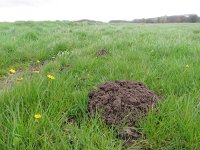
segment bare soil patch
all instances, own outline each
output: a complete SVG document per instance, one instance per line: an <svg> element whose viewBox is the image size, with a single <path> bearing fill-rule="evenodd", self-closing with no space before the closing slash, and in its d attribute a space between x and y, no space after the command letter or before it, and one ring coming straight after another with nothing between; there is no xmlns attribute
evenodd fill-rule
<svg viewBox="0 0 200 150"><path fill-rule="evenodd" d="M96 52L96 56L99 57L110 55L110 52L109 51L105 49L102 49Z"/></svg>

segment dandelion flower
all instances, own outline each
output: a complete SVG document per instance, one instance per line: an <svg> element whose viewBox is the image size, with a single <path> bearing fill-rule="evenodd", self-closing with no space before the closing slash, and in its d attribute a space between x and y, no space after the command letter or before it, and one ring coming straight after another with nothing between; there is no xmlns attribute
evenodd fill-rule
<svg viewBox="0 0 200 150"><path fill-rule="evenodd" d="M14 69L10 69L9 71L12 75L13 74L16 72Z"/></svg>
<svg viewBox="0 0 200 150"><path fill-rule="evenodd" d="M55 77L51 75L47 75L47 76L49 79L54 80L55 78Z"/></svg>
<svg viewBox="0 0 200 150"><path fill-rule="evenodd" d="M189 65L184 66L187 68L189 68Z"/></svg>
<svg viewBox="0 0 200 150"><path fill-rule="evenodd" d="M40 61L38 60L35 62L40 63Z"/></svg>
<svg viewBox="0 0 200 150"><path fill-rule="evenodd" d="M36 119L41 119L42 117L42 115L40 114L35 114L34 117Z"/></svg>

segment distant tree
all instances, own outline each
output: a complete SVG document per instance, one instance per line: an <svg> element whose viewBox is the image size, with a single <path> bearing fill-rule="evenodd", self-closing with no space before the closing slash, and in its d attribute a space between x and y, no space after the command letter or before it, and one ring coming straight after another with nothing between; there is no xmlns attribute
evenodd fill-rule
<svg viewBox="0 0 200 150"><path fill-rule="evenodd" d="M194 23L198 22L199 18L196 14L192 14L190 15L189 16L190 22Z"/></svg>
<svg viewBox="0 0 200 150"><path fill-rule="evenodd" d="M163 23L167 23L167 16L164 16L163 19Z"/></svg>

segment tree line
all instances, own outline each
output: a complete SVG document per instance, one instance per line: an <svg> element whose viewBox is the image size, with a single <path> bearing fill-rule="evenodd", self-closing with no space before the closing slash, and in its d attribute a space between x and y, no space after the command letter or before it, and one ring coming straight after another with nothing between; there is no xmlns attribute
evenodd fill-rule
<svg viewBox="0 0 200 150"><path fill-rule="evenodd" d="M185 15L181 15L165 16L151 18L135 19L131 21L121 20L111 20L110 23L126 23L124 22L129 23L195 23L200 22L200 17L198 15L194 14L189 14Z"/></svg>

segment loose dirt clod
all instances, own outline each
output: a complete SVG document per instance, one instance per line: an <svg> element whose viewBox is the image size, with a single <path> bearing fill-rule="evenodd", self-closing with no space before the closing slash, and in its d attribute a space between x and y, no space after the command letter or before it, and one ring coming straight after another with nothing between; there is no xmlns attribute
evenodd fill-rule
<svg viewBox="0 0 200 150"><path fill-rule="evenodd" d="M66 65L62 65L60 68L60 71L63 71L68 68L72 66L71 64L64 64Z"/></svg>
<svg viewBox="0 0 200 150"><path fill-rule="evenodd" d="M91 115L95 115L97 111L101 114L101 118L104 120L107 125L113 125L118 128L123 124L124 125L128 127L135 127L138 117L145 116L146 113L147 115L148 110L153 108L154 107L157 100L158 100L158 96L148 89L144 84L140 82L136 82L132 81L123 80L121 81L107 82L104 84L99 86L97 90L89 93L89 111ZM119 136L123 138L124 137L129 138L136 139L140 137L140 135L137 131L133 130L130 130L130 128L126 129L122 129L123 132L120 131Z"/></svg>
<svg viewBox="0 0 200 150"><path fill-rule="evenodd" d="M96 55L97 57L110 55L110 52L109 51L105 49L102 49L98 51L97 50Z"/></svg>

